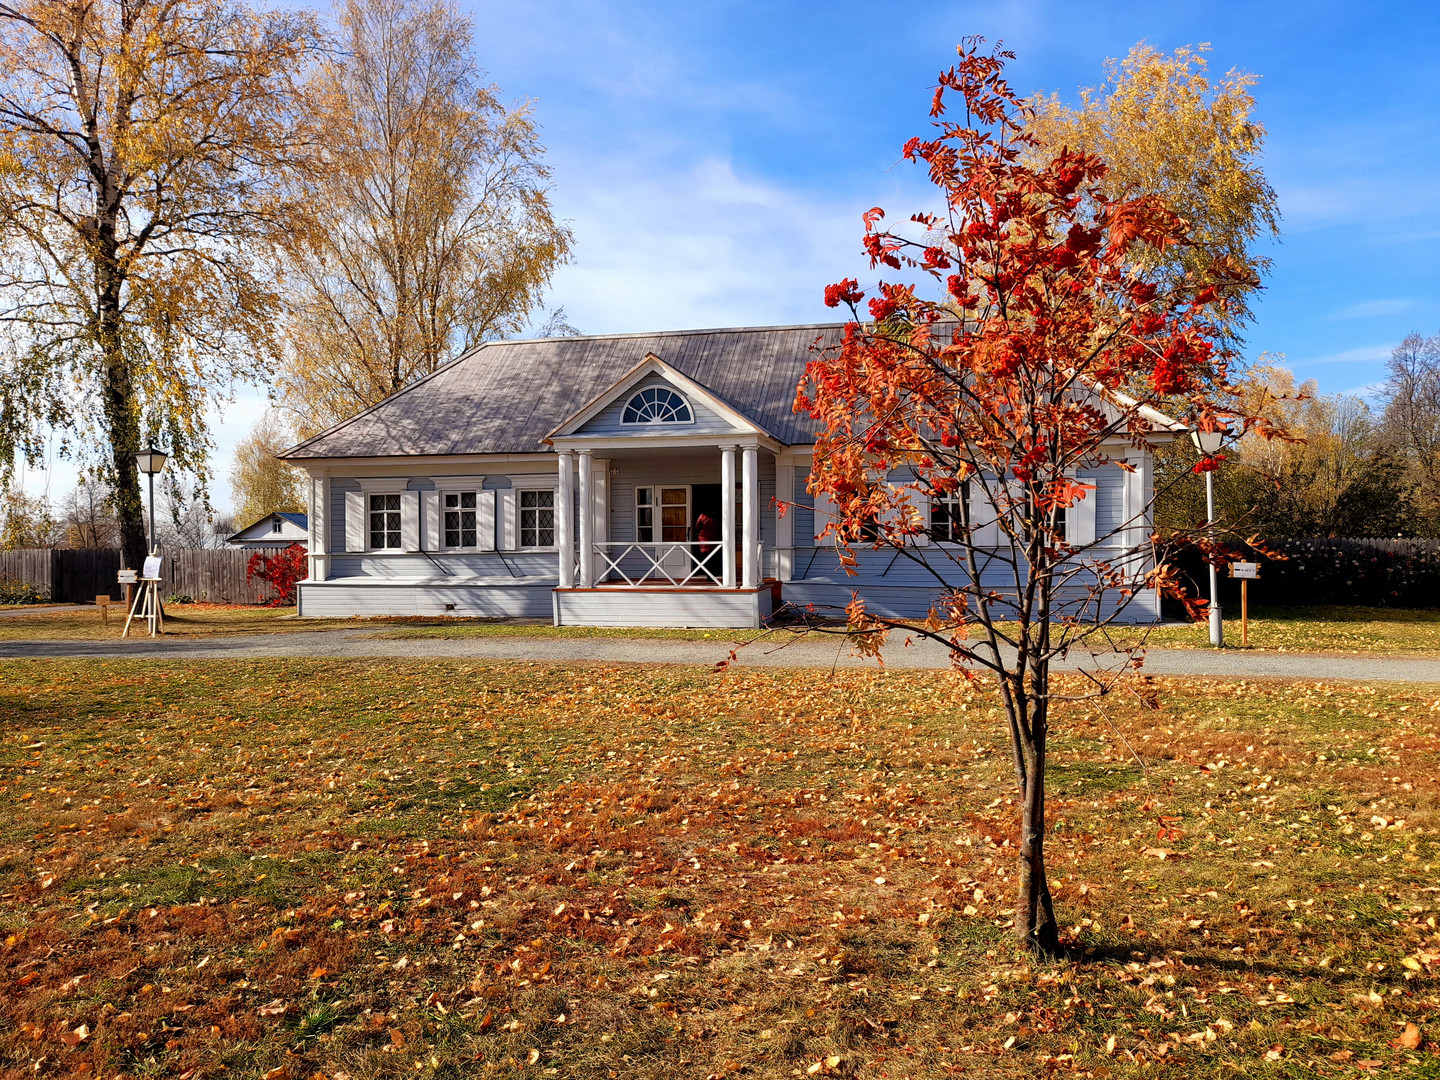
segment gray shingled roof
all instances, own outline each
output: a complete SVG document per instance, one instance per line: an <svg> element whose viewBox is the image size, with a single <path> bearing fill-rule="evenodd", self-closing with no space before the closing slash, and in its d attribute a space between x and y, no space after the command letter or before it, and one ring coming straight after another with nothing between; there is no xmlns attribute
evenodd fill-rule
<svg viewBox="0 0 1440 1080"><path fill-rule="evenodd" d="M791 411L796 389L817 337L837 342L843 323L800 326L728 329L578 337L488 343L367 410L284 453L288 459L543 452L541 439L652 352L787 444L812 443L816 421Z"/></svg>

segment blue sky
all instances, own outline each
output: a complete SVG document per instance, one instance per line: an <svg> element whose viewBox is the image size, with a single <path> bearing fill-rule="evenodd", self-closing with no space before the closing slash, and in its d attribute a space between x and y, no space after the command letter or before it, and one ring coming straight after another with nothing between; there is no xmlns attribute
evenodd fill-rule
<svg viewBox="0 0 1440 1080"><path fill-rule="evenodd" d="M1324 392L1355 390L1380 381L1390 348L1410 330L1440 333L1440 58L1440 4L1217 3L676 4L628 2L472 6L483 63L508 97L533 97L555 171L554 203L576 228L576 262L556 275L553 297L586 332L823 320L822 286L848 273L874 277L857 253L862 211L875 203L893 211L921 209L927 193L917 170L896 161L905 138L926 131L929 91L963 34L999 39L1018 54L1009 71L1018 91L1055 90L1068 97L1102 79L1104 63L1142 39L1163 50L1208 41L1212 74L1238 67L1259 75L1257 116L1269 130L1264 166L1279 196L1284 237L1268 251L1276 263L1249 334L1252 350L1283 353L1300 378L1316 378Z"/></svg>
<svg viewBox="0 0 1440 1080"><path fill-rule="evenodd" d="M1280 352L1301 379L1315 378L1324 392L1361 391L1382 380L1388 351L1408 332L1440 333L1440 6L1408 0L1383 5L1272 0L1265 3L764 3L585 2L461 3L474 18L479 59L507 100L531 99L553 167L553 202L575 232L575 260L556 275L549 302L587 333L824 321L835 315L820 303L824 285L846 275L874 279L858 248L861 213L874 204L905 214L929 206L923 176L897 159L905 138L927 131L929 91L964 34L1000 39L1018 55L1009 72L1018 91L1054 90L1073 101L1079 86L1101 82L1105 58L1122 56L1140 39L1164 50L1208 41L1212 74L1236 67L1258 74L1258 117L1269 130L1264 166L1279 196L1283 237L1269 252L1275 264L1249 333L1250 352ZM263 396L247 390L216 419L215 503L227 507L230 451L264 409ZM27 486L57 495L70 485L67 469L27 476Z"/></svg>

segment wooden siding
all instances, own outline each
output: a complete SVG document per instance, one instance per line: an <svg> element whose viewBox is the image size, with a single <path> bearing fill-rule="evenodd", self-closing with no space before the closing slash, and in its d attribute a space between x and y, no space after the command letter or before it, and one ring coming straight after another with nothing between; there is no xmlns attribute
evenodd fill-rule
<svg viewBox="0 0 1440 1080"><path fill-rule="evenodd" d="M304 617L399 616L445 616L495 618L524 617L549 619L552 615L552 583L511 585L496 583L479 586L449 585L442 583L390 583L370 580L362 584L343 581L306 582L299 585L300 601L299 613ZM447 603L455 606L446 611Z"/></svg>
<svg viewBox="0 0 1440 1080"><path fill-rule="evenodd" d="M710 627L721 628L758 627L771 611L771 592L769 588L753 590L693 589L656 590L646 589L636 590L609 587L597 589L559 589L554 592L557 625L660 627Z"/></svg>

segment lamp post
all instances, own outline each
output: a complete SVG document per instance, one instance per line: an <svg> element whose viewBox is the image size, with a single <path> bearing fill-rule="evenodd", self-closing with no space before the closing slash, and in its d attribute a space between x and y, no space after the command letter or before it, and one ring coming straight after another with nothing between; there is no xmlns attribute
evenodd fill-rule
<svg viewBox="0 0 1440 1080"><path fill-rule="evenodd" d="M1223 647L1223 626L1218 594L1217 570L1212 561L1209 565L1210 602L1209 607L1209 642L1214 647ZM1224 429L1208 429L1195 428L1190 433L1192 442L1202 455L1211 457L1218 452L1228 432ZM1206 470L1207 530L1213 537L1215 517L1214 468Z"/></svg>
<svg viewBox="0 0 1440 1080"><path fill-rule="evenodd" d="M149 477L149 549L152 555L155 551L154 481L156 474L162 471L167 459L167 453L151 445L137 453L136 458L139 471Z"/></svg>

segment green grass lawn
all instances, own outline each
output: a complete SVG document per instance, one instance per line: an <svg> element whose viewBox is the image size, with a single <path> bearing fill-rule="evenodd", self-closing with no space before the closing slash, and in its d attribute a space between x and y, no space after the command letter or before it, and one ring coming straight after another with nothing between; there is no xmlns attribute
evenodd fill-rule
<svg viewBox="0 0 1440 1080"><path fill-rule="evenodd" d="M1252 606L1249 627L1250 648L1281 651L1365 653L1440 653L1440 611L1341 606L1275 608ZM1150 631L1149 642L1155 648L1209 648L1207 624L1169 624ZM1238 605L1224 610L1225 646L1238 648L1242 639Z"/></svg>
<svg viewBox="0 0 1440 1080"><path fill-rule="evenodd" d="M1073 959L1035 966L1011 946L1016 834L1013 775L992 694L948 672L775 671L394 661L143 662L0 661L0 1055L2 1075L352 1077L881 1077L1000 1076L1185 1077L1440 1076L1440 702L1431 688L1157 680L1158 709L1127 693L1099 706L1060 703L1052 749L1051 881Z"/></svg>

